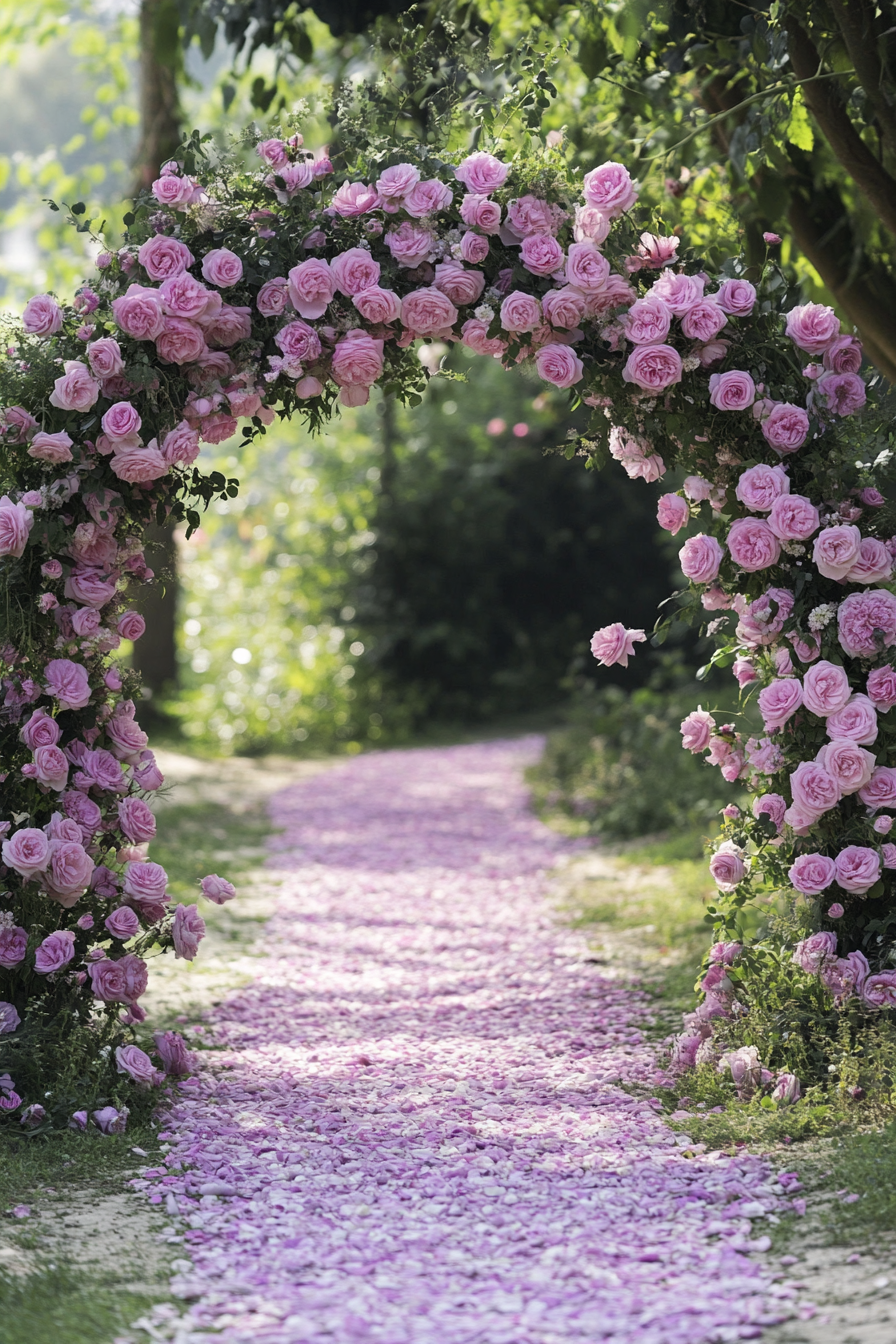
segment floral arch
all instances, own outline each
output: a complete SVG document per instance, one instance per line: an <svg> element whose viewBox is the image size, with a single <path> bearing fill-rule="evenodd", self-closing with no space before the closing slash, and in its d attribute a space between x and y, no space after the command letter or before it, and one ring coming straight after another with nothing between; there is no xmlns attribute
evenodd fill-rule
<svg viewBox="0 0 896 1344"><path fill-rule="evenodd" d="M204 929L197 905L170 907L164 870L145 855L156 825L146 799L163 781L135 715L136 677L111 659L120 641L143 634L132 593L152 577L143 557L143 528L171 516L197 527L200 506L235 493L237 483L195 468L200 443L261 435L276 416L302 415L312 430L377 387L415 404L429 375L413 348L418 341L456 341L507 366L531 359L543 380L593 408L590 430L566 449L599 466L608 455L648 482L675 468L684 485L661 496L658 522L672 533L691 529L679 554L689 586L676 595L676 619L708 619L719 644L713 663L731 667L746 696L756 691L765 733L748 737L699 708L683 723L684 745L756 793L751 814L730 806L711 868L720 892L703 1000L674 1049L679 1064L710 1057L767 964L795 957L793 980L837 1005L858 1001L870 1012L896 1003L888 940L872 941L893 919L896 846L885 842L896 801L890 710L896 702L896 599L890 589L895 544L874 472L881 466L879 416L848 423L867 401L860 344L825 306L795 303L772 259L755 287L735 258L712 278L670 238L636 223L637 188L624 166L608 162L575 181L559 143L505 161L483 150L449 163L421 148L362 162L340 182L325 154L306 153L300 136L260 141L258 171L216 167L196 134L127 216L124 246L98 255L96 274L66 305L45 294L29 300L0 369L0 510L2 807L0 811L0 1107L32 1127L62 1122L65 1109L111 1098L98 1123L115 1126L129 1086L165 1076L133 1041L151 946L192 959ZM743 907L767 893L780 893L805 933L796 950L766 936L747 946ZM592 649L601 663L625 662L646 634L617 624L595 634ZM64 1040L67 1084L46 1108L34 1098L64 1070L51 1042ZM180 1043L156 1036L163 1071L184 1068ZM226 880L206 877L201 895L219 904L235 894ZM73 206L71 221L84 230L84 206Z"/></svg>

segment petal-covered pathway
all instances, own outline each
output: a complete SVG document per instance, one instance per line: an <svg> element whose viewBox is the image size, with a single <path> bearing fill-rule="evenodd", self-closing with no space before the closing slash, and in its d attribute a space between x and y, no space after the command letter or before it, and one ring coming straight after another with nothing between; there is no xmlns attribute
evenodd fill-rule
<svg viewBox="0 0 896 1344"><path fill-rule="evenodd" d="M545 873L570 846L528 812L522 772L541 744L529 740L379 754L354 759L274 797L278 869L289 871L257 980L214 1012L212 1022L222 1049L182 1092L167 1126L172 1148L162 1186L169 1208L186 1214L192 1267L174 1285L191 1300L181 1340L223 1339L228 1344L593 1344L685 1344L758 1337L762 1325L788 1314L782 1289L749 1257L751 1217L783 1206L783 1189L761 1159L690 1158L647 1100L636 1100L617 1084L628 1080L657 1086L663 1079L638 1030L638 994L589 965L584 940L557 922L545 895Z"/></svg>

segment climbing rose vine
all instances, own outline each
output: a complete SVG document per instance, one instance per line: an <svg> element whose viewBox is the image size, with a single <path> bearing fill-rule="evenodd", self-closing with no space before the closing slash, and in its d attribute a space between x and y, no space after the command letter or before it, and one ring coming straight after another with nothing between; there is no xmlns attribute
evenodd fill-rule
<svg viewBox="0 0 896 1344"><path fill-rule="evenodd" d="M165 870L147 857L156 824L146 800L163 780L135 716L137 677L114 662L116 648L144 633L133 596L152 577L143 554L145 526L170 517L197 528L200 507L235 494L238 484L195 467L201 444L262 435L274 418L299 414L315 430L341 407L365 404L374 386L416 405L431 373L417 355L417 342L458 342L508 367L529 360L546 383L580 398L594 413L586 434L567 448L598 464L609 454L632 476L656 481L672 466L688 472L683 491L662 497L659 521L675 533L699 515L706 525L683 544L681 565L693 586L680 602L722 613L712 624L738 625L722 651L742 681L761 683L767 735L747 741L700 711L687 722L687 744L766 791L753 823L739 817L712 863L721 890L739 892L758 870L747 849L757 845L767 872L842 894L844 943L861 935L861 912L891 859L868 818L892 801L876 718L896 702L896 676L885 657L896 636L896 599L889 594L890 550L873 525L878 499L869 470L854 468L842 422L865 402L860 348L827 308L793 303L771 265L758 293L734 260L712 279L672 238L634 221L637 187L624 165L606 162L577 180L559 144L507 158L483 150L449 160L405 143L397 153L372 152L337 175L325 152L307 153L298 134L259 141L254 167L209 160L196 134L135 204L121 248L99 252L95 274L69 304L43 294L29 300L0 369L3 497L0 501L0 663L3 790L0 934L0 1107L33 1127L53 1120L34 1092L60 1064L38 1067L52 1032L82 1042L82 1069L72 1088L119 1103L95 1110L100 1129L123 1125L121 1082L142 1089L184 1069L184 1050L166 1036L157 1040L154 1060L133 1042L151 947L191 960L204 931L196 905L170 907ZM842 999L849 983L870 1002L890 982L869 974L860 982L832 947L811 964ZM625 662L644 635L618 624L596 634L593 650L603 662ZM714 1015L730 1012L729 980L714 976L693 1038L708 1036ZM202 895L218 904L234 894L223 879L205 878ZM72 223L85 230L84 206L72 206Z"/></svg>

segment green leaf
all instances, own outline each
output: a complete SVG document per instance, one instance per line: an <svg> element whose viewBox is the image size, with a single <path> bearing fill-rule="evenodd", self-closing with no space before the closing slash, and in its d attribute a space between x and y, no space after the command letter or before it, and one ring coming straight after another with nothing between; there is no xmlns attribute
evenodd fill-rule
<svg viewBox="0 0 896 1344"><path fill-rule="evenodd" d="M811 123L803 99L802 89L798 87L794 95L791 110L791 116L786 131L787 140L796 147L806 152L811 152L814 146L814 135Z"/></svg>
<svg viewBox="0 0 896 1344"><path fill-rule="evenodd" d="M86 210L86 205L82 202L77 202L71 206L71 214L78 216L85 214Z"/></svg>

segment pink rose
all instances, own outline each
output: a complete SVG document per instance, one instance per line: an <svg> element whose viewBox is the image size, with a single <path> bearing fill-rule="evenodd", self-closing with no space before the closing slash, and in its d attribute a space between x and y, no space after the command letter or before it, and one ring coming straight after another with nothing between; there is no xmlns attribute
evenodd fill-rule
<svg viewBox="0 0 896 1344"><path fill-rule="evenodd" d="M585 174L583 185L583 196L587 205L600 212L609 219L617 218L631 208L637 200L638 191L625 167L618 163L609 161Z"/></svg>
<svg viewBox="0 0 896 1344"><path fill-rule="evenodd" d="M765 520L754 518L744 518L735 521L730 528L727 539L727 547L734 563L747 572L754 572L775 565L780 557L780 542Z"/></svg>
<svg viewBox="0 0 896 1344"><path fill-rule="evenodd" d="M791 677L774 680L759 692L758 703L766 731L774 731L784 726L802 704L802 686L798 679Z"/></svg>
<svg viewBox="0 0 896 1344"><path fill-rule="evenodd" d="M58 930L46 937L37 948L35 954L35 969L38 974L51 974L60 970L73 959L74 951L75 933L71 930Z"/></svg>
<svg viewBox="0 0 896 1344"><path fill-rule="evenodd" d="M331 272L337 290L344 295L353 296L378 284L381 272L381 267L364 248L354 247L334 258L330 263Z"/></svg>
<svg viewBox="0 0 896 1344"><path fill-rule="evenodd" d="M65 753L56 745L44 745L35 749L33 759L34 777L40 785L58 792L62 791L68 783L69 763Z"/></svg>
<svg viewBox="0 0 896 1344"><path fill-rule="evenodd" d="M86 365L79 361L66 360L64 364L64 375L54 380L54 389L49 398L51 404L62 410L86 411L94 405L100 394L99 384L91 375Z"/></svg>
<svg viewBox="0 0 896 1344"><path fill-rule="evenodd" d="M379 203L379 197L375 188L360 182L350 183L346 182L336 191L331 204L331 209L341 216L347 218L356 217L375 209Z"/></svg>
<svg viewBox="0 0 896 1344"><path fill-rule="evenodd" d="M503 185L509 172L509 167L490 154L482 151L478 151L464 158L455 170L455 177L466 186L469 192L481 196L489 196Z"/></svg>
<svg viewBox="0 0 896 1344"><path fill-rule="evenodd" d="M828 716L826 727L829 738L847 738L865 745L873 744L878 734L877 713L871 701L865 695L857 694L851 697L844 706Z"/></svg>
<svg viewBox="0 0 896 1344"><path fill-rule="evenodd" d="M787 315L786 334L799 348L811 354L823 353L840 335L840 322L831 307L814 303L807 303L793 308Z"/></svg>
<svg viewBox="0 0 896 1344"><path fill-rule="evenodd" d="M693 753L705 750L709 745L712 731L716 726L716 721L712 714L698 706L697 710L690 713L681 723L682 744L683 748Z"/></svg>
<svg viewBox="0 0 896 1344"><path fill-rule="evenodd" d="M193 320L210 315L222 306L221 296L209 290L192 276L186 273L181 273L164 281L159 290L158 295L164 311L168 316Z"/></svg>
<svg viewBox="0 0 896 1344"><path fill-rule="evenodd" d="M708 499L712 492L712 484L700 476L689 476L684 479L683 488L686 496L693 502L702 502Z"/></svg>
<svg viewBox="0 0 896 1344"><path fill-rule="evenodd" d="M401 300L394 291L383 289L378 286L373 286L353 296L353 304L364 319L374 325L383 325L397 321L401 314Z"/></svg>
<svg viewBox="0 0 896 1344"><path fill-rule="evenodd" d="M105 958L98 961L88 963L87 970L94 996L105 1002L128 1002L127 970L123 965L124 958L116 961Z"/></svg>
<svg viewBox="0 0 896 1344"><path fill-rule="evenodd" d="M672 317L671 311L661 298L651 294L636 301L620 320L627 340L636 345L659 344L664 341L670 329Z"/></svg>
<svg viewBox="0 0 896 1344"><path fill-rule="evenodd" d="M861 366L863 351L861 342L853 336L840 335L825 349L823 356L823 365L826 370L837 373L858 373Z"/></svg>
<svg viewBox="0 0 896 1344"><path fill-rule="evenodd" d="M45 690L48 695L57 701L60 709L81 709L89 703L91 692L86 668L67 659L55 659L48 662L45 669Z"/></svg>
<svg viewBox="0 0 896 1344"><path fill-rule="evenodd" d="M851 693L851 689L848 676L843 668L826 660L820 660L805 672L803 682L803 705L814 714L826 717L842 709L848 703Z"/></svg>
<svg viewBox="0 0 896 1344"><path fill-rule="evenodd" d="M502 215L500 205L483 195L471 193L464 196L461 203L460 212L463 222L472 228L478 229L484 234L492 236L499 232Z"/></svg>
<svg viewBox="0 0 896 1344"><path fill-rule="evenodd" d="M850 524L841 524L823 529L816 538L813 550L813 560L822 576L832 579L843 579L859 558L862 537L858 528Z"/></svg>
<svg viewBox="0 0 896 1344"><path fill-rule="evenodd" d="M754 512L769 512L778 499L787 495L790 489L790 482L786 470L778 465L760 464L746 470L740 475L735 492L736 496L746 508ZM714 375L714 377L724 377L728 375Z"/></svg>
<svg viewBox="0 0 896 1344"><path fill-rule="evenodd" d="M174 209L183 210L193 201L198 189L196 183L191 179L175 173L164 173L152 184L152 192L160 204L169 206Z"/></svg>
<svg viewBox="0 0 896 1344"><path fill-rule="evenodd" d="M876 850L854 845L843 849L835 860L836 881L845 891L857 894L865 894L880 879L880 857Z"/></svg>
<svg viewBox="0 0 896 1344"><path fill-rule="evenodd" d="M892 573L893 562L885 543L875 538L863 538L860 544L858 559L848 571L845 577L848 582L867 584L889 581Z"/></svg>
<svg viewBox="0 0 896 1344"><path fill-rule="evenodd" d="M113 300L111 305L114 319L120 330L135 340L155 340L164 328L165 317L158 291L135 285L131 285L125 295Z"/></svg>
<svg viewBox="0 0 896 1344"><path fill-rule="evenodd" d="M147 735L133 718L121 713L117 713L107 722L106 733L113 745L113 752L116 757L130 763L146 747L148 740Z"/></svg>
<svg viewBox="0 0 896 1344"><path fill-rule="evenodd" d="M690 276L671 271L665 271L654 283L650 292L664 300L675 315L681 317L702 300L705 282L701 276Z"/></svg>
<svg viewBox="0 0 896 1344"><path fill-rule="evenodd" d="M533 234L524 239L521 248L521 258L523 266L533 274L539 276L551 276L562 267L564 256L563 249L551 235Z"/></svg>
<svg viewBox="0 0 896 1344"><path fill-rule="evenodd" d="M108 1135L124 1133L126 1130L129 1113L128 1107L124 1107L119 1110L112 1106L107 1106L91 1112L91 1117L101 1133ZM86 1128L86 1111L79 1111L74 1113L73 1120L81 1130ZM182 181L177 178L166 177L159 180L154 186L154 190L163 184L171 181L176 182Z"/></svg>
<svg viewBox="0 0 896 1344"><path fill-rule="evenodd" d="M165 1072L170 1076L177 1077L186 1076L195 1069L195 1060L191 1052L187 1048L183 1038L176 1032L154 1032L154 1042Z"/></svg>
<svg viewBox="0 0 896 1344"><path fill-rule="evenodd" d="M877 973L868 977L864 981L861 992L862 1005L872 1010L882 1010L896 1007L896 971L889 970Z"/></svg>
<svg viewBox="0 0 896 1344"><path fill-rule="evenodd" d="M21 406L13 406L0 410L0 428L5 442L21 444L27 442L37 428L37 420Z"/></svg>
<svg viewBox="0 0 896 1344"><path fill-rule="evenodd" d="M731 316L748 316L752 311L755 305L757 296L756 290L752 284L742 279L728 279L721 282L718 292L712 297L724 311Z"/></svg>
<svg viewBox="0 0 896 1344"><path fill-rule="evenodd" d="M859 491L857 497L860 503L869 508L879 508L883 506L886 501L883 495L875 487L865 487Z"/></svg>
<svg viewBox="0 0 896 1344"><path fill-rule="evenodd" d="M402 163L385 169L376 184L377 190L382 198L392 201L399 200L407 194L420 180L420 173L418 169L409 163Z"/></svg>
<svg viewBox="0 0 896 1344"><path fill-rule="evenodd" d="M181 366L194 362L207 352L206 338L202 328L194 322L184 318L166 317L164 328L156 342L156 349L161 360Z"/></svg>
<svg viewBox="0 0 896 1344"><path fill-rule="evenodd" d="M684 576L695 583L707 583L716 578L725 553L723 548L715 537L701 533L686 540L679 552L679 559Z"/></svg>
<svg viewBox="0 0 896 1344"><path fill-rule="evenodd" d="M195 905L186 906L178 905L175 909L172 930L176 958L191 960L195 959L199 943L205 935L206 926Z"/></svg>
<svg viewBox="0 0 896 1344"><path fill-rule="evenodd" d="M627 667L629 656L635 656L634 643L647 641L644 630L628 629L620 623L615 623L595 631L591 641L591 652L600 665L605 666L617 664Z"/></svg>
<svg viewBox="0 0 896 1344"><path fill-rule="evenodd" d="M623 380L632 383L647 392L657 393L680 381L682 372L681 358L673 347L661 345L640 346L631 352L623 370Z"/></svg>
<svg viewBox="0 0 896 1344"><path fill-rule="evenodd" d="M567 257L566 274L567 282L587 295L598 295L605 287L610 277L610 264L593 242L587 241L570 245Z"/></svg>
<svg viewBox="0 0 896 1344"><path fill-rule="evenodd" d="M117 1072L126 1074L135 1082L144 1086L157 1081L157 1072L149 1056L141 1049L134 1045L116 1046L115 1055Z"/></svg>
<svg viewBox="0 0 896 1344"><path fill-rule="evenodd" d="M198 431L194 429L185 421L181 421L175 428L167 433L162 442L160 452L166 464L171 465L182 463L188 466L194 462L199 452L199 436Z"/></svg>
<svg viewBox="0 0 896 1344"><path fill-rule="evenodd" d="M302 318L313 319L323 316L335 293L335 280L328 264L321 259L311 258L292 268L288 276L288 291L291 302Z"/></svg>
<svg viewBox="0 0 896 1344"><path fill-rule="evenodd" d="M203 258L201 270L204 279L219 288L231 287L239 282L243 275L243 264L239 257L229 249L223 248L210 250Z"/></svg>
<svg viewBox="0 0 896 1344"><path fill-rule="evenodd" d="M31 716L19 731L19 737L29 750L33 751L42 746L55 746L58 742L62 732L55 720L42 707L34 710Z"/></svg>
<svg viewBox="0 0 896 1344"><path fill-rule="evenodd" d="M758 679L755 667L751 660L743 658L737 658L732 666L732 672L741 688L746 685Z"/></svg>
<svg viewBox="0 0 896 1344"><path fill-rule="evenodd" d="M890 663L882 667L875 669L869 674L866 687L868 697L874 704L878 712L888 712L896 703L896 672Z"/></svg>
<svg viewBox="0 0 896 1344"><path fill-rule="evenodd" d="M710 403L719 410L736 411L744 410L753 404L756 392L755 383L748 372L731 370L720 374L712 374L709 379ZM760 469L753 467L753 472Z"/></svg>
<svg viewBox="0 0 896 1344"><path fill-rule="evenodd" d="M137 258L152 280L162 281L186 271L194 262L194 258L188 247L178 240L159 234L145 241L138 250Z"/></svg>
<svg viewBox="0 0 896 1344"><path fill-rule="evenodd" d="M33 523L33 515L23 502L14 503L9 496L3 495L0 499L0 557L7 556L19 558L23 555Z"/></svg>
<svg viewBox="0 0 896 1344"><path fill-rule="evenodd" d="M690 521L690 511L687 501L677 494L668 492L659 498L657 512L657 519L660 526L674 536Z"/></svg>
<svg viewBox="0 0 896 1344"><path fill-rule="evenodd" d="M867 785L871 778L875 762L874 754L865 750L850 739L842 739L838 738L824 745L817 754L816 759L837 781L844 797L854 793Z"/></svg>
<svg viewBox="0 0 896 1344"><path fill-rule="evenodd" d="M288 282L285 277L275 277L265 283L259 291L256 300L256 306L260 314L265 317L273 317L283 315L288 305Z"/></svg>
<svg viewBox="0 0 896 1344"><path fill-rule="evenodd" d="M790 875L794 886L806 894L815 895L826 888L834 878L834 864L832 860L818 854L802 855L796 861ZM819 932L808 937L797 944L791 960L807 974L818 974L824 964L833 960L837 953L837 936L831 932ZM812 884L809 888L799 887L793 877L793 870L802 864L807 874L816 871L820 880L830 867L830 875L820 885Z"/></svg>
<svg viewBox="0 0 896 1344"><path fill-rule="evenodd" d="M332 377L339 386L371 386L382 373L384 341L373 339L362 331L356 329L350 332L336 344L332 359Z"/></svg>
<svg viewBox="0 0 896 1344"><path fill-rule="evenodd" d="M62 795L60 800L64 808L66 815L76 821L81 831L82 842L88 844L99 829L102 821L102 814L96 803L79 790L72 790Z"/></svg>
<svg viewBox="0 0 896 1344"><path fill-rule="evenodd" d="M396 228L389 230L384 240L395 262L405 268L415 268L428 258L434 241L431 231L423 226L404 221Z"/></svg>
<svg viewBox="0 0 896 1344"><path fill-rule="evenodd" d="M487 238L471 230L465 233L461 239L460 248L463 260L474 265L479 265L489 256L490 246Z"/></svg>
<svg viewBox="0 0 896 1344"><path fill-rule="evenodd" d="M431 335L452 328L458 317L457 309L445 294L435 288L422 288L404 296L401 305L401 319L405 328L419 336Z"/></svg>
<svg viewBox="0 0 896 1344"><path fill-rule="evenodd" d="M817 379L816 390L825 407L835 415L845 417L855 414L866 402L866 389L864 380L858 374L826 372Z"/></svg>
<svg viewBox="0 0 896 1344"><path fill-rule="evenodd" d="M506 220L506 230L516 241L535 236L550 237L556 235L559 224L564 218L563 212L545 200L529 193L519 198L508 201Z"/></svg>
<svg viewBox="0 0 896 1344"><path fill-rule="evenodd" d="M768 525L775 536L784 541L807 541L819 527L820 523L818 510L806 496L787 494L776 499L769 514Z"/></svg>
<svg viewBox="0 0 896 1344"><path fill-rule="evenodd" d="M469 269L453 261L436 264L433 285L442 292L458 307L467 305L479 299L484 288L485 278L482 272Z"/></svg>
<svg viewBox="0 0 896 1344"><path fill-rule="evenodd" d="M590 240L599 245L604 242L609 235L612 222L610 216L591 206L575 206L575 214L573 232L574 239L578 242Z"/></svg>
<svg viewBox="0 0 896 1344"><path fill-rule="evenodd" d="M416 182L405 195L402 204L404 211L416 218L422 218L449 209L453 202L453 194L449 186L435 179Z"/></svg>
<svg viewBox="0 0 896 1344"><path fill-rule="evenodd" d="M536 328L541 320L541 313L537 298L518 290L513 290L504 300L501 306L500 314L502 327L508 332L517 333L529 332Z"/></svg>
<svg viewBox="0 0 896 1344"><path fill-rule="evenodd" d="M68 841L50 841L50 859L45 878L47 894L66 908L70 908L88 888L95 867L94 861L86 852L81 844Z"/></svg>
<svg viewBox="0 0 896 1344"><path fill-rule="evenodd" d="M585 306L583 296L571 286L565 286L561 288L549 291L542 300L542 311L544 319L556 328L575 329L583 319Z"/></svg>
<svg viewBox="0 0 896 1344"><path fill-rule="evenodd" d="M779 453L784 454L796 451L806 440L809 430L809 417L804 409L789 403L778 403L773 405L768 414L761 419L761 430L768 443Z"/></svg>
<svg viewBox="0 0 896 1344"><path fill-rule="evenodd" d="M767 815L776 827L779 833L783 824L786 807L786 801L781 795L769 793L754 798L752 806L753 815L757 820L762 815Z"/></svg>
<svg viewBox="0 0 896 1344"><path fill-rule="evenodd" d="M293 321L281 329L274 338L276 343L284 355L303 364L312 363L320 357L322 349L320 338L315 330L302 321Z"/></svg>
<svg viewBox="0 0 896 1344"><path fill-rule="evenodd" d="M9 970L15 969L24 959L27 949L27 933L24 928L17 926L1 926L0 931L0 967Z"/></svg>
<svg viewBox="0 0 896 1344"><path fill-rule="evenodd" d="M167 873L161 865L151 862L134 861L127 864L123 889L125 902L135 908L148 922L154 922L163 916L169 898L167 894Z"/></svg>
<svg viewBox="0 0 896 1344"><path fill-rule="evenodd" d="M45 336L54 334L61 329L63 320L63 311L50 295L43 294L32 297L26 304L22 314L22 325L25 332L32 335Z"/></svg>
<svg viewBox="0 0 896 1344"><path fill-rule="evenodd" d="M164 781L164 777L159 769L152 751L144 750L140 755L139 761L133 765L133 775L135 783L143 790L149 792L157 790Z"/></svg>
<svg viewBox="0 0 896 1344"><path fill-rule="evenodd" d="M56 433L39 432L35 434L27 450L28 455L35 459L45 461L56 464L71 461L73 456L71 451L72 439L64 430Z"/></svg>
<svg viewBox="0 0 896 1344"><path fill-rule="evenodd" d="M169 465L156 445L156 439L146 446L128 447L124 446L110 458L111 469L122 480L132 483L147 483L160 478L168 472Z"/></svg>
<svg viewBox="0 0 896 1344"><path fill-rule="evenodd" d="M141 427L141 418L135 407L128 402L120 401L113 404L104 414L101 421L101 425L104 432L110 439L122 439L137 433Z"/></svg>
<svg viewBox="0 0 896 1344"><path fill-rule="evenodd" d="M710 873L720 890L725 891L733 891L745 876L746 868L740 852L730 841L725 841L711 859L709 866Z"/></svg>
<svg viewBox="0 0 896 1344"><path fill-rule="evenodd" d="M220 309L210 317L203 317L200 322L206 341L212 346L220 348L228 348L240 341L249 339L252 335L251 310L246 306L223 305Z"/></svg>
<svg viewBox="0 0 896 1344"><path fill-rule="evenodd" d="M551 343L543 346L536 352L535 361L537 373L543 380L563 389L570 387L582 379L584 371L582 362L567 345Z"/></svg>
<svg viewBox="0 0 896 1344"><path fill-rule="evenodd" d="M112 911L104 920L104 925L107 931L114 937L122 941L126 941L134 937L139 932L140 926L138 917L134 910L126 906L121 906Z"/></svg>
<svg viewBox="0 0 896 1344"><path fill-rule="evenodd" d="M896 597L885 589L876 589L868 592L850 594L840 605L838 612L839 642L846 653L852 656L874 657L880 649L896 643Z"/></svg>
<svg viewBox="0 0 896 1344"><path fill-rule="evenodd" d="M103 337L88 344L86 352L89 366L95 377L102 380L121 374L124 368L124 364L119 344L113 337Z"/></svg>
<svg viewBox="0 0 896 1344"><path fill-rule="evenodd" d="M478 319L469 319L464 324L461 331L461 337L463 344L476 353L485 356L494 356L501 355L506 348L505 342L499 338L488 338L487 334L488 328L487 324Z"/></svg>
<svg viewBox="0 0 896 1344"><path fill-rule="evenodd" d="M727 316L720 306L711 299L705 298L691 306L682 317L681 322L682 333L687 337L702 342L713 341L727 324Z"/></svg>
<svg viewBox="0 0 896 1344"><path fill-rule="evenodd" d="M800 762L790 777L791 789L794 802L805 815L816 819L835 806L840 801L841 793L838 783L831 774L815 761Z"/></svg>
<svg viewBox="0 0 896 1344"><path fill-rule="evenodd" d="M236 896L236 891L232 884L219 876L213 874L202 878L200 884L202 893L205 898L217 905L222 905Z"/></svg>

